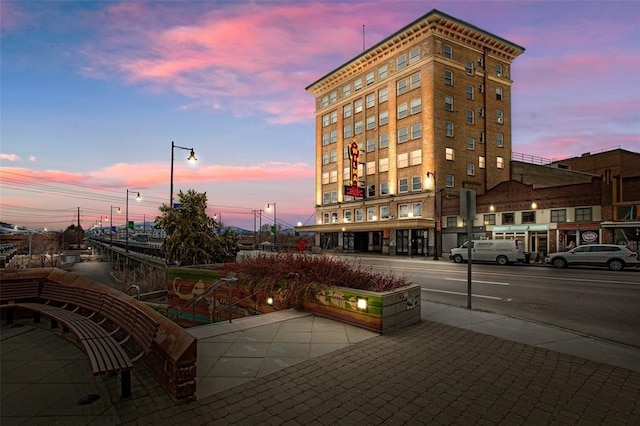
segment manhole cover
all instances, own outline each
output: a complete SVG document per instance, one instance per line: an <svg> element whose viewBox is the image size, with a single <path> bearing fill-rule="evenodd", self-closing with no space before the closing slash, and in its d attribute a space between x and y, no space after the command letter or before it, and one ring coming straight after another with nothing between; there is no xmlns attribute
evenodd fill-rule
<svg viewBox="0 0 640 426"><path fill-rule="evenodd" d="M90 394L83 397L79 400L77 404L80 405L87 405L91 404L100 399L100 395L94 394Z"/></svg>

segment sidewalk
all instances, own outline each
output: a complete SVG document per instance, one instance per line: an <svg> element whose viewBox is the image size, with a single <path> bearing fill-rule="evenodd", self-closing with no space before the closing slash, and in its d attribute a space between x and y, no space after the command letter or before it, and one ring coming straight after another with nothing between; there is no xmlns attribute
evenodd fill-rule
<svg viewBox="0 0 640 426"><path fill-rule="evenodd" d="M390 335L370 335L336 322L293 311L278 312L277 318L268 316L199 328L193 332L199 335L199 400L176 406L143 367L133 370L133 399L118 401L118 377L92 378L83 353L68 341L28 324L21 328L2 326L1 359L2 402L0 422L4 425L21 424L260 424L324 425L333 424L597 424L640 425L640 351L550 327L490 313L467 310L423 301L422 322ZM226 379L231 386L219 390L214 388ZM79 405L93 395L99 397L94 403ZM229 375L243 376L236 382Z"/></svg>

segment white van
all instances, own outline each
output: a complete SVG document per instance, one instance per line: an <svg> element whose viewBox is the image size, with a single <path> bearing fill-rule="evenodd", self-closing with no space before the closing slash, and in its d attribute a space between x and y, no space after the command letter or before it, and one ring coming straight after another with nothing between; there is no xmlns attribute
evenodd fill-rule
<svg viewBox="0 0 640 426"><path fill-rule="evenodd" d="M525 261L524 245L522 241L518 240L473 240L471 248L472 256L472 261L495 262L501 265ZM466 262L468 254L468 242L465 242L462 246L451 250L450 259L457 263Z"/></svg>

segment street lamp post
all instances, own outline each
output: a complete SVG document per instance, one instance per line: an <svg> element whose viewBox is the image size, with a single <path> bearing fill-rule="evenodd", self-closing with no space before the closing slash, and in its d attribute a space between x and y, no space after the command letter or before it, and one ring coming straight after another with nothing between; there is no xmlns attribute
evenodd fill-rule
<svg viewBox="0 0 640 426"><path fill-rule="evenodd" d="M129 248L128 244L129 242L128 238L129 234L128 215L129 197L129 193L137 192L136 199L136 201L140 201L142 199L139 192L135 191L130 191L128 188L126 191L126 209L125 230L125 252L127 253L129 252Z"/></svg>
<svg viewBox="0 0 640 426"><path fill-rule="evenodd" d="M111 205L110 214L110 247L114 246L113 245L113 210L114 206ZM121 213L121 211L120 207L116 207L118 213Z"/></svg>
<svg viewBox="0 0 640 426"><path fill-rule="evenodd" d="M436 174L435 172L427 172L426 176L429 179L433 178L434 188L434 214L435 218L434 229L434 253L433 260L439 260L438 253L438 226L439 222L438 205L439 192L437 187Z"/></svg>
<svg viewBox="0 0 640 426"><path fill-rule="evenodd" d="M187 160L192 161L197 161L194 150L193 148L189 148L178 146L172 141L171 150L171 163L170 186L170 202L169 207L173 209L173 187L174 165L174 149L176 148L190 151L190 155L187 158Z"/></svg>
<svg viewBox="0 0 640 426"><path fill-rule="evenodd" d="M276 207L276 203L269 203L267 206L267 208L269 208L273 207L274 219L274 225L273 229L274 235L274 248L277 248L277 226Z"/></svg>

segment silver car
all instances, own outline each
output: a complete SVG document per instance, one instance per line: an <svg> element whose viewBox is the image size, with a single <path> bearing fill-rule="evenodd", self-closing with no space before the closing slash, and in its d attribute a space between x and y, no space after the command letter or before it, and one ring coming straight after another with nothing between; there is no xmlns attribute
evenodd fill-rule
<svg viewBox="0 0 640 426"><path fill-rule="evenodd" d="M582 245L565 252L552 253L546 256L545 263L549 263L556 268L563 268L580 265L587 266L605 266L614 271L618 271L628 267L637 267L640 263L638 258L638 254L623 246L608 244L591 244L589 245Z"/></svg>

